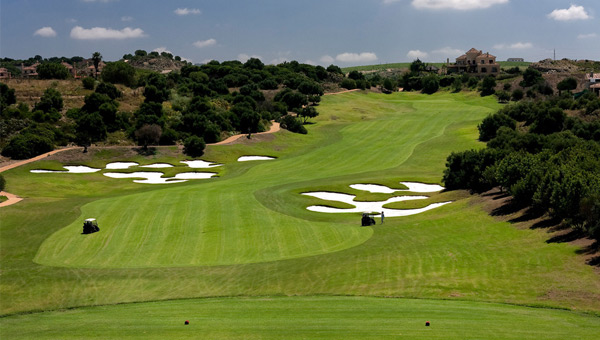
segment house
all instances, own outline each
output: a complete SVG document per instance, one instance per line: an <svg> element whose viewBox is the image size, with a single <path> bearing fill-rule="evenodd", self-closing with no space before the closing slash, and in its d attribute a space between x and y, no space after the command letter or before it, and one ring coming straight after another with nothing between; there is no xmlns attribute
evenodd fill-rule
<svg viewBox="0 0 600 340"><path fill-rule="evenodd" d="M592 91L600 96L600 73L589 72L591 73L585 75L588 82L588 88Z"/></svg>
<svg viewBox="0 0 600 340"><path fill-rule="evenodd" d="M62 65L67 69L73 78L78 78L77 74L77 70L70 64L63 61L61 64Z"/></svg>
<svg viewBox="0 0 600 340"><path fill-rule="evenodd" d="M11 77L11 72L10 72L5 68L0 68L0 79L10 79Z"/></svg>
<svg viewBox="0 0 600 340"><path fill-rule="evenodd" d="M31 77L38 77L37 68L40 64L41 63L37 62L36 63L30 66L24 66L23 62L20 67L21 71L21 76L24 77L28 78Z"/></svg>
<svg viewBox="0 0 600 340"><path fill-rule="evenodd" d="M507 62L524 62L524 58L509 58L508 57Z"/></svg>
<svg viewBox="0 0 600 340"><path fill-rule="evenodd" d="M456 63L452 64L448 62L447 69L447 74L456 73L470 73L479 76L494 75L498 75L500 70L500 66L496 61L496 56L472 48L464 54L456 58Z"/></svg>
<svg viewBox="0 0 600 340"><path fill-rule="evenodd" d="M92 59L87 59L82 62L86 64L85 73L85 74L91 76L95 76L95 67ZM102 61L100 61L98 65L98 75L100 75L102 71L106 64Z"/></svg>

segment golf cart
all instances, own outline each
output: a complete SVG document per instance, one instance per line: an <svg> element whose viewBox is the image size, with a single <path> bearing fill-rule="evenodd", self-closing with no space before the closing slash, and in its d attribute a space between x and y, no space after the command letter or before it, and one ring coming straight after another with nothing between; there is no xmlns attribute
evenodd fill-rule
<svg viewBox="0 0 600 340"><path fill-rule="evenodd" d="M92 218L91 218L84 220L83 229L83 234L89 234L97 232L100 230L97 223L96 219Z"/></svg>
<svg viewBox="0 0 600 340"><path fill-rule="evenodd" d="M362 214L362 218L361 222L362 226L369 226L374 225L376 224L375 220L373 216L375 214L365 212Z"/></svg>

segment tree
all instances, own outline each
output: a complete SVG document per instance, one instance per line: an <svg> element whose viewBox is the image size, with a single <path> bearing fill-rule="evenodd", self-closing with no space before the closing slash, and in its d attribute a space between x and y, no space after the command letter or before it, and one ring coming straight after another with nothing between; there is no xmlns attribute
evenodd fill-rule
<svg viewBox="0 0 600 340"><path fill-rule="evenodd" d="M503 90L501 91L496 92L496 96L497 96L500 103L506 103L510 101L511 95L506 91Z"/></svg>
<svg viewBox="0 0 600 340"><path fill-rule="evenodd" d="M360 72L356 70L353 70L348 74L348 78L357 81L355 80L360 80L366 78L363 76L365 75Z"/></svg>
<svg viewBox="0 0 600 340"><path fill-rule="evenodd" d="M95 79L91 77L86 77L82 79L82 84L84 88L89 90L93 90L95 85Z"/></svg>
<svg viewBox="0 0 600 340"><path fill-rule="evenodd" d="M480 132L479 139L481 141L488 141L496 137L497 132L500 127L507 127L511 129L511 130L515 130L516 126L516 121L510 117L505 114L501 113L497 113L492 115L487 116L478 126L479 134Z"/></svg>
<svg viewBox="0 0 600 340"><path fill-rule="evenodd" d="M523 74L523 79L520 83L521 88L522 87L529 87L538 84L543 78L541 72L536 69L530 67L529 66Z"/></svg>
<svg viewBox="0 0 600 340"><path fill-rule="evenodd" d="M425 70L427 66L427 65L417 58L417 59L413 61L410 65L410 72L414 74L419 74Z"/></svg>
<svg viewBox="0 0 600 340"><path fill-rule="evenodd" d="M107 134L107 130L102 118L98 112L91 113L87 113L80 116L76 123L76 136L77 144L84 147L83 153L86 153L89 146L93 143L106 139Z"/></svg>
<svg viewBox="0 0 600 340"><path fill-rule="evenodd" d="M203 139L194 135L187 138L184 143L184 153L192 157L197 157L202 156L203 153L206 145Z"/></svg>
<svg viewBox="0 0 600 340"><path fill-rule="evenodd" d="M562 91L571 91L576 89L577 87L577 81L576 79L572 77L568 77L557 84L557 88L559 91L559 95L560 95Z"/></svg>
<svg viewBox="0 0 600 340"><path fill-rule="evenodd" d="M461 78L457 77L453 80L452 87L453 92L460 92L462 89L463 84Z"/></svg>
<svg viewBox="0 0 600 340"><path fill-rule="evenodd" d="M240 118L240 131L244 132L249 134L258 132L261 116L257 112L249 110L245 110L247 111L243 112Z"/></svg>
<svg viewBox="0 0 600 340"><path fill-rule="evenodd" d="M101 82L96 88L95 92L98 93L102 94L106 94L109 98L114 100L121 97L122 96L122 92L117 89L113 84L104 82Z"/></svg>
<svg viewBox="0 0 600 340"><path fill-rule="evenodd" d="M393 81L389 78L385 78L383 82L383 88L388 92L394 92L396 87Z"/></svg>
<svg viewBox="0 0 600 340"><path fill-rule="evenodd" d="M92 60L94 65L95 73L95 78L97 79L99 67L99 65L102 59L102 55L98 52L94 52L92 56Z"/></svg>
<svg viewBox="0 0 600 340"><path fill-rule="evenodd" d="M326 70L327 72L335 74L339 74L343 75L344 74L340 67L332 64L328 66Z"/></svg>
<svg viewBox="0 0 600 340"><path fill-rule="evenodd" d="M356 88L356 83L354 80L347 78L346 78L340 83L340 87L344 88L348 90L351 90Z"/></svg>
<svg viewBox="0 0 600 340"><path fill-rule="evenodd" d="M143 50L139 49L141 50L137 50L134 52L135 56L139 57L143 57L147 56L147 52L144 50Z"/></svg>
<svg viewBox="0 0 600 340"><path fill-rule="evenodd" d="M61 111L63 107L63 100L60 92L53 88L47 88L44 93L40 99L40 102L37 102L34 107L34 110L40 110L44 112L49 112L53 109L57 111Z"/></svg>
<svg viewBox="0 0 600 340"><path fill-rule="evenodd" d="M59 63L44 63L37 66L36 70L38 74L38 79L65 79L69 78L70 74L66 67Z"/></svg>
<svg viewBox="0 0 600 340"><path fill-rule="evenodd" d="M524 97L524 93L522 89L518 88L512 92L511 99L514 101L519 101Z"/></svg>
<svg viewBox="0 0 600 340"><path fill-rule="evenodd" d="M7 146L4 147L2 151L2 155L14 159L27 159L51 151L54 147L53 142L49 137L32 133L21 133L10 140Z"/></svg>
<svg viewBox="0 0 600 340"><path fill-rule="evenodd" d="M316 117L320 114L318 112L314 107L310 106L307 106L302 109L298 115L299 116L303 119L303 124L306 124L308 120L308 119Z"/></svg>
<svg viewBox="0 0 600 340"><path fill-rule="evenodd" d="M143 145L143 149L146 150L148 149L148 144L157 144L160 140L162 133L162 129L159 125L154 124L150 125L144 125L135 131L135 136L138 142L138 145Z"/></svg>
<svg viewBox="0 0 600 340"><path fill-rule="evenodd" d="M6 181L4 177L0 174L0 191L4 191L6 183Z"/></svg>
<svg viewBox="0 0 600 340"><path fill-rule="evenodd" d="M0 113L2 113L6 107L16 103L15 89L10 88L5 84L4 83L0 83Z"/></svg>
<svg viewBox="0 0 600 340"><path fill-rule="evenodd" d="M307 130L306 129L302 124L296 117L289 115L284 115L281 121L281 127L295 133L307 134Z"/></svg>
<svg viewBox="0 0 600 340"><path fill-rule="evenodd" d="M496 83L495 78L492 76L488 76L483 79L480 89L481 93L481 96L486 96L491 95L495 93L495 89Z"/></svg>
<svg viewBox="0 0 600 340"><path fill-rule="evenodd" d="M433 74L425 76L422 80L422 92L428 94L432 94L438 91L439 87L439 79L437 75Z"/></svg>
<svg viewBox="0 0 600 340"><path fill-rule="evenodd" d="M530 131L534 133L545 134L549 134L563 130L564 123L566 119L566 115L559 107L554 107L548 110L541 110L537 113L531 126Z"/></svg>
<svg viewBox="0 0 600 340"><path fill-rule="evenodd" d="M102 79L107 82L115 84L119 83L127 86L131 86L135 85L135 71L134 67L129 64L122 61L118 61L116 62L109 63L103 68L102 75Z"/></svg>

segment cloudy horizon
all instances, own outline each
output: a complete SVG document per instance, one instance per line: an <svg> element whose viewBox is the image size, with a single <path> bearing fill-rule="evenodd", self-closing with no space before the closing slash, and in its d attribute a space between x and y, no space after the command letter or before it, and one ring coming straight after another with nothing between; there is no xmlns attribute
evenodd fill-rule
<svg viewBox="0 0 600 340"><path fill-rule="evenodd" d="M534 61L552 57L555 49L557 58L584 59L600 59L599 19L600 3L596 0L565 1L553 0L538 2L519 0L361 0L297 1L265 0L251 3L242 1L221 2L181 0L167 2L134 0L99 0L29 1L3 0L0 24L0 56L18 59L40 55L44 57L61 56L88 56L98 50L106 60L117 60L136 49L166 51L198 64L210 60L244 60L257 56L267 64L294 60L312 64L348 66L412 61L417 58L429 62L443 62L448 58L452 60L472 47L494 54L502 61L514 56Z"/></svg>

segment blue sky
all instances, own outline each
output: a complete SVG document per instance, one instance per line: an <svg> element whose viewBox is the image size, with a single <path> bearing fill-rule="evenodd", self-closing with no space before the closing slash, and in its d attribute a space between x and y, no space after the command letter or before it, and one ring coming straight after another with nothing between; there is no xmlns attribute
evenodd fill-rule
<svg viewBox="0 0 600 340"><path fill-rule="evenodd" d="M313 64L346 66L411 61L418 57L425 61L439 62L454 58L472 47L494 54L501 60L511 57L522 57L531 62L551 57L555 48L557 58L586 59L600 60L600 0L301 0L176 0L166 1L144 0L0 0L0 57L27 58L38 54L44 57L59 56L89 56L98 50L106 60L116 60L137 49L167 51L196 63L212 60L243 60L255 56L268 63L296 60Z"/></svg>

